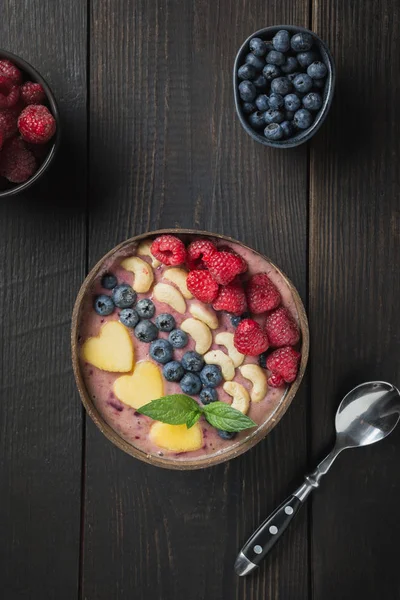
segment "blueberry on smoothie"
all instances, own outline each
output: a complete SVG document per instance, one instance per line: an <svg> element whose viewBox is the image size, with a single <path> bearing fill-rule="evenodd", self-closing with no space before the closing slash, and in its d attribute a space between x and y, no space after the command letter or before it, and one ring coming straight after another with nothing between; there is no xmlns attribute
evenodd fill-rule
<svg viewBox="0 0 400 600"><path fill-rule="evenodd" d="M224 440L232 440L237 434L237 432L230 432L222 430L217 430L217 432L220 438Z"/></svg>
<svg viewBox="0 0 400 600"><path fill-rule="evenodd" d="M154 316L155 312L155 306L153 302L149 299L145 298L138 301L136 308L137 312L141 318L148 319L152 318Z"/></svg>
<svg viewBox="0 0 400 600"><path fill-rule="evenodd" d="M158 330L152 321L148 320L141 320L136 326L134 330L134 334L137 339L142 342L149 343L157 338L158 334Z"/></svg>
<svg viewBox="0 0 400 600"><path fill-rule="evenodd" d="M114 310L115 306L112 298L106 295L100 295L95 298L94 305L94 309L97 314L101 316L107 316L111 314Z"/></svg>
<svg viewBox="0 0 400 600"><path fill-rule="evenodd" d="M104 289L111 290L117 285L117 279L114 275L110 273L105 273L107 274L104 274L101 280L101 284Z"/></svg>
<svg viewBox="0 0 400 600"><path fill-rule="evenodd" d="M222 375L220 367L217 365L207 365L200 371L200 378L203 384L208 387L217 387L222 381Z"/></svg>
<svg viewBox="0 0 400 600"><path fill-rule="evenodd" d="M183 331L179 329L175 329L170 332L168 339L169 341L173 347L178 349L183 348L188 344L188 338L187 334Z"/></svg>
<svg viewBox="0 0 400 600"><path fill-rule="evenodd" d="M174 317L170 314L166 313L162 313L156 317L155 323L159 330L165 332L170 332L175 328L176 324Z"/></svg>
<svg viewBox="0 0 400 600"><path fill-rule="evenodd" d="M163 370L163 375L166 380L170 382L176 382L181 380L184 374L184 369L179 361L170 361L164 365Z"/></svg>
<svg viewBox="0 0 400 600"><path fill-rule="evenodd" d="M185 394L194 395L198 394L201 390L202 386L200 379L195 373L186 373L183 377L180 382L180 386L182 390Z"/></svg>
<svg viewBox="0 0 400 600"><path fill-rule="evenodd" d="M136 292L132 288L132 287L126 284L122 284L115 287L114 288L112 293L112 297L115 304L118 308L127 308L132 307L135 302L137 297Z"/></svg>
<svg viewBox="0 0 400 600"><path fill-rule="evenodd" d="M136 310L132 308L127 308L120 311L120 319L121 323L125 325L126 327L133 328L138 324L139 320L139 316Z"/></svg>
<svg viewBox="0 0 400 600"><path fill-rule="evenodd" d="M200 398L201 402L205 405L209 404L218 400L218 396L217 392L214 388L210 387L206 387L201 390L200 394Z"/></svg>
<svg viewBox="0 0 400 600"><path fill-rule="evenodd" d="M186 371L195 372L200 372L204 365L204 360L201 355L194 351L188 351L183 355L182 360L182 365Z"/></svg>
<svg viewBox="0 0 400 600"><path fill-rule="evenodd" d="M165 364L171 361L173 354L173 349L171 344L167 340L163 339L158 339L151 342L150 347L150 355L153 359L162 364Z"/></svg>

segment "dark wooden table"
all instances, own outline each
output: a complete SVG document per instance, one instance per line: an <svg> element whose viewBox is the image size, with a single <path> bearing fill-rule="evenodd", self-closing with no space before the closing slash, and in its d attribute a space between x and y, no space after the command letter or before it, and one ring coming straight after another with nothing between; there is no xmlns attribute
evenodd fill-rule
<svg viewBox="0 0 400 600"><path fill-rule="evenodd" d="M400 599L400 429L381 445L347 453L338 463L257 575L239 580L232 570L237 550L253 529L294 487L332 442L334 413L341 396L357 383L374 378L399 383L400 207L400 2L396 0L270 0L124 0L32 0L26 3L4 0L1 5L0 45L30 60L48 80L61 104L64 141L56 164L45 180L27 194L0 202L2 368L0 418L0 595L3 600L182 600L351 600ZM311 331L311 359L302 388L285 417L266 439L247 454L224 465L197 472L173 472L147 466L115 449L84 415L73 380L69 347L70 317L74 299L86 272L107 250L133 234L165 226L197 227L235 236L273 258L294 280L308 309ZM285 151L264 148L250 139L235 117L230 73L237 48L251 32L268 24L296 24L314 29L330 46L337 65L337 89L331 112L319 135L308 145Z"/></svg>

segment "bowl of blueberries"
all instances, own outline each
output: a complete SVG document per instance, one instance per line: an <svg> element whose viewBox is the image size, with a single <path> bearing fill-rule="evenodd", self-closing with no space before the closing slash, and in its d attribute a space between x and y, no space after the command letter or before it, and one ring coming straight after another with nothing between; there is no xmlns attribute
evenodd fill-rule
<svg viewBox="0 0 400 600"><path fill-rule="evenodd" d="M238 51L235 61L233 75L234 93L236 110L242 126L252 138L264 145L281 148L295 147L309 140L317 131L327 116L333 97L335 78L334 62L327 46L315 33L300 27L288 25L266 27L249 36Z"/></svg>

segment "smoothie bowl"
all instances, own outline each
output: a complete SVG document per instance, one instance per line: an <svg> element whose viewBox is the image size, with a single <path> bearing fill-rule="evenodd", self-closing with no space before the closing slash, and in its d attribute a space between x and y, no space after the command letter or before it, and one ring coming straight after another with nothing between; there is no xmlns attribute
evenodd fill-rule
<svg viewBox="0 0 400 600"><path fill-rule="evenodd" d="M302 380L308 359L309 337L307 318L298 292L284 274L268 259L237 241L220 235L188 230L161 230L131 238L110 251L89 273L78 294L72 318L72 359L77 386L85 408L100 430L117 446L134 457L161 467L184 470L203 468L228 460L250 449L275 426L290 405Z"/></svg>

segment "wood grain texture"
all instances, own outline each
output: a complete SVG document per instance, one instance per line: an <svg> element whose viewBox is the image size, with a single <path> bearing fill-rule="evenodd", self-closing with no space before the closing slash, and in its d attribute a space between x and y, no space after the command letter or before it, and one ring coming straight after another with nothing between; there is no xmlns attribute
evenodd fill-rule
<svg viewBox="0 0 400 600"><path fill-rule="evenodd" d="M91 4L90 67L90 190L89 261L92 266L107 250L131 235L159 227L196 227L233 235L270 256L292 278L304 299L306 292L307 248L307 148L282 153L255 144L242 129L235 115L231 79L234 56L244 38L264 24L283 22L307 25L309 2L251 2L131 1L93 0ZM86 447L86 491L83 574L83 597L88 600L117 600L134 595L136 600L227 598L305 600L308 596L307 511L303 512L257 577L240 580L234 575L233 564L237 551L254 528L298 482L307 462L305 384L279 426L251 452L229 463L199 472L168 472L142 464L116 450L88 421Z"/></svg>
<svg viewBox="0 0 400 600"><path fill-rule="evenodd" d="M85 262L85 191L86 51L85 3L80 1L33 0L26 4L5 0L1 4L1 46L21 56L33 64L50 84L60 104L64 128L63 149L48 177L25 195L2 200L0 204L1 306L1 346L0 461L1 597L5 600L51 598L70 600L77 597L78 587L82 429L82 410L76 398L70 362L69 340L71 307L84 272ZM72 139L75 149L75 164L68 151L68 144ZM84 158L78 161L81 150Z"/></svg>
<svg viewBox="0 0 400 600"><path fill-rule="evenodd" d="M398 357L400 350L398 303L400 291L400 220L399 203L400 181L400 123L397 110L400 89L399 70L400 6L396 0L380 0L374 3L340 0L315 0L313 10L314 29L330 46L337 65L337 90L331 114L311 148L310 314L312 359L312 423L314 456L320 456L332 433L334 412L341 396L357 383L373 379L388 380L399 386L400 376ZM400 461L400 431L379 445L343 454L313 500L313 599L318 600L336 599L338 589L342 600L357 598L368 600L400 598L397 543L400 533L398 506L400 495L399 465Z"/></svg>

